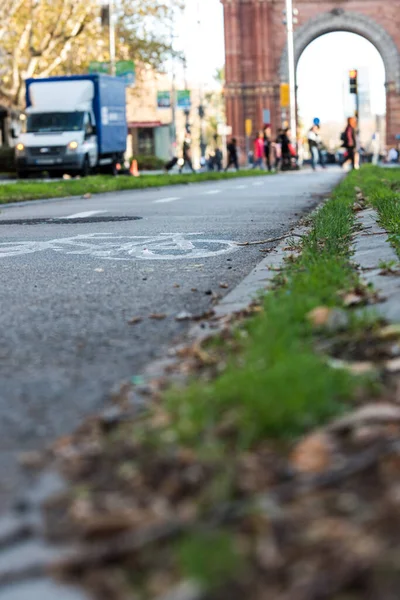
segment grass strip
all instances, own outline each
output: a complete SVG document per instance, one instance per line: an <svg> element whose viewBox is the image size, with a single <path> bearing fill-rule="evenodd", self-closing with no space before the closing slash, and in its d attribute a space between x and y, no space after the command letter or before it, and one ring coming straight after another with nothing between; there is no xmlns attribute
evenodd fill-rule
<svg viewBox="0 0 400 600"><path fill-rule="evenodd" d="M353 224L354 176L350 175L334 192L331 200L314 216L311 234L304 240L301 259L288 265L281 277L283 283L265 296L263 303L264 311L247 323L245 332L239 332L241 352L229 357L227 367L221 375L211 382L197 381L184 390L172 392L168 397L168 405L177 435L186 443L195 444L218 431L218 425L228 414L234 423L236 441L240 447L247 448L268 437L292 437L323 422L344 409L356 385L354 379L344 371L331 369L322 357L315 353L313 344L315 332L307 317L308 312L319 306L336 307L342 305L338 291L352 288L356 283L356 277L349 263L349 244Z"/></svg>
<svg viewBox="0 0 400 600"><path fill-rule="evenodd" d="M58 181L19 181L15 183L6 183L0 186L0 204L19 202L29 200L74 196L81 196L88 193L93 194L130 190L162 187L166 186L241 178L245 177L264 176L268 175L266 171L252 170L245 170L237 172L218 172L169 175L144 175L136 177L121 176L117 177L105 176L92 176L82 179L77 179Z"/></svg>
<svg viewBox="0 0 400 600"><path fill-rule="evenodd" d="M358 172L355 182L362 190L366 198L378 212L380 225L390 234L389 238L397 253L400 257L400 169L388 168L383 168L367 165Z"/></svg>

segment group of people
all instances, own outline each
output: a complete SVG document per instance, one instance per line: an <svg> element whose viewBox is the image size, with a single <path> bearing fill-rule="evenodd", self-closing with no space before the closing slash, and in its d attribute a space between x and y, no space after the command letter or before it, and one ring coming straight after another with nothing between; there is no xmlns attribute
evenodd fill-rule
<svg viewBox="0 0 400 600"><path fill-rule="evenodd" d="M296 149L291 141L291 133L289 128L279 129L277 136L273 141L271 127L267 125L260 131L254 141L254 148L249 160L253 168L266 168L268 171L298 169L298 158ZM359 156L357 136L357 121L355 117L349 117L346 127L341 136L342 145L345 150L345 160L343 164L344 169L350 163L353 169L359 169ZM308 133L307 137L311 158L311 165L314 171L318 165L325 169L324 159L322 149L323 145L320 134L320 125L319 120L315 119ZM227 145L227 163L225 167L225 172L231 168L239 170L238 144L236 138L232 138ZM183 141L182 154L182 160L179 168L180 172L187 166L193 173L194 171L191 155L191 140L187 135ZM208 170L223 171L223 155L222 150L218 147L210 154L206 163Z"/></svg>
<svg viewBox="0 0 400 600"><path fill-rule="evenodd" d="M291 133L288 128L280 129L275 140L272 139L271 125L266 125L262 131L260 131L254 143L254 150L252 158L253 168L264 168L264 162L268 171L277 170L288 170L297 167L297 155L295 147L291 144Z"/></svg>

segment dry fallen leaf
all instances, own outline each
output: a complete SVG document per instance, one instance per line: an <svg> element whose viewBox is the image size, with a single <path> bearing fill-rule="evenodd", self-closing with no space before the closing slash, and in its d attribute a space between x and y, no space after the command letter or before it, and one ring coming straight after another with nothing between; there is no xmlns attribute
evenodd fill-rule
<svg viewBox="0 0 400 600"><path fill-rule="evenodd" d="M400 324L392 324L394 325L389 325L382 328L377 334L379 338L385 340L396 339L400 337Z"/></svg>
<svg viewBox="0 0 400 600"><path fill-rule="evenodd" d="M85 199L90 199L92 196L92 194L90 193L85 193L82 197Z"/></svg>
<svg viewBox="0 0 400 600"><path fill-rule="evenodd" d="M362 407L345 416L338 419L329 426L329 430L337 432L345 430L348 430L357 426L393 422L400 422L400 407L393 404L386 403L382 403L370 404Z"/></svg>
<svg viewBox="0 0 400 600"><path fill-rule="evenodd" d="M219 287L225 289L226 289L230 286L226 283L221 282L220 284L219 282Z"/></svg>
<svg viewBox="0 0 400 600"><path fill-rule="evenodd" d="M192 292L197 292L198 290L199 289L194 287L192 288L191 289Z"/></svg>
<svg viewBox="0 0 400 600"><path fill-rule="evenodd" d="M344 306L349 307L361 304L361 303L365 302L366 297L356 293L351 292L346 294L343 298L343 300Z"/></svg>
<svg viewBox="0 0 400 600"><path fill-rule="evenodd" d="M139 323L143 320L142 317L136 316L138 317L134 317L129 320L128 323L129 324L131 325Z"/></svg>
<svg viewBox="0 0 400 600"><path fill-rule="evenodd" d="M175 288L180 288L180 284L175 283L173 286Z"/></svg>
<svg viewBox="0 0 400 600"><path fill-rule="evenodd" d="M153 313L149 315L149 318L152 319L157 320L161 320L166 318L166 314L162 313Z"/></svg>
<svg viewBox="0 0 400 600"><path fill-rule="evenodd" d="M18 455L18 462L20 466L29 469L38 469L42 468L45 462L45 456L44 452L36 451L26 451L28 452L23 452Z"/></svg>
<svg viewBox="0 0 400 600"><path fill-rule="evenodd" d="M334 444L332 439L327 433L313 433L298 443L291 454L290 461L293 467L298 471L304 473L320 473L330 468L333 462L334 456Z"/></svg>
<svg viewBox="0 0 400 600"><path fill-rule="evenodd" d="M329 359L328 364L331 368L336 369L342 369L347 371L354 375L361 375L371 373L375 371L377 367L373 362L369 361L352 361L352 362L339 359Z"/></svg>
<svg viewBox="0 0 400 600"><path fill-rule="evenodd" d="M307 317L311 324L315 326L321 326L325 325L328 321L331 310L329 307L323 306L319 306L321 307L317 307L308 313Z"/></svg>

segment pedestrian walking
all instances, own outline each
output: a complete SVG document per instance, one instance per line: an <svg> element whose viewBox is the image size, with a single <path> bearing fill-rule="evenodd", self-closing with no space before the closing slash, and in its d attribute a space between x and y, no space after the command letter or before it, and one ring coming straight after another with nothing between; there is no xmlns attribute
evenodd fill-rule
<svg viewBox="0 0 400 600"><path fill-rule="evenodd" d="M282 153L281 164L281 170L290 170L291 168L292 160L291 143L290 141L291 133L288 127L282 133L280 137L281 139L281 149Z"/></svg>
<svg viewBox="0 0 400 600"><path fill-rule="evenodd" d="M272 147L271 140L271 129L270 125L266 125L264 128L264 132L263 136L264 140L264 153L266 164L268 171L271 171L271 145Z"/></svg>
<svg viewBox="0 0 400 600"><path fill-rule="evenodd" d="M314 124L310 129L308 133L308 139L309 149L311 156L311 162L312 168L315 172L316 167L320 160L320 156L319 149L320 141L318 129L317 125Z"/></svg>
<svg viewBox="0 0 400 600"><path fill-rule="evenodd" d="M345 168L348 162L351 162L352 168L355 169L359 168L356 162L356 155L357 145L356 132L357 122L355 117L349 117L347 121L347 125L344 131L341 136L341 138L343 145L347 152L347 157L344 163L342 164L342 168Z"/></svg>
<svg viewBox="0 0 400 600"><path fill-rule="evenodd" d="M183 170L186 165L190 168L193 173L195 173L195 170L192 163L191 154L191 138L188 136L186 136L183 143L182 153L183 155L183 163L180 167L179 171L181 174Z"/></svg>
<svg viewBox="0 0 400 600"><path fill-rule="evenodd" d="M379 161L380 154L379 139L379 133L375 132L372 137L371 143L372 161L373 165L378 165Z"/></svg>
<svg viewBox="0 0 400 600"><path fill-rule="evenodd" d="M222 170L222 166L223 156L222 152L218 147L215 149L214 160L214 164L217 171L219 172Z"/></svg>
<svg viewBox="0 0 400 600"><path fill-rule="evenodd" d="M399 154L396 148L395 147L391 147L388 153L388 163L393 164L399 163L398 162L399 158Z"/></svg>
<svg viewBox="0 0 400 600"><path fill-rule="evenodd" d="M236 138L232 138L230 142L229 142L227 146L228 158L228 162L225 171L226 171L232 166L234 166L237 171L239 170L238 157L237 145L237 141Z"/></svg>
<svg viewBox="0 0 400 600"><path fill-rule="evenodd" d="M282 155L282 140L283 130L279 128L277 137L274 144L274 150L275 166L275 170L278 171L280 167Z"/></svg>
<svg viewBox="0 0 400 600"><path fill-rule="evenodd" d="M260 170L263 166L264 150L264 138L263 133L264 132L260 131L254 143L254 161L253 168L260 168Z"/></svg>

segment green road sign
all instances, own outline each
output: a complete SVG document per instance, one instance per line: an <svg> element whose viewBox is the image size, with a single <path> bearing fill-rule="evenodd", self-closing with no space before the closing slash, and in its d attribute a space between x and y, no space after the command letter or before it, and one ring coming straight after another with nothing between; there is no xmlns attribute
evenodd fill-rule
<svg viewBox="0 0 400 600"><path fill-rule="evenodd" d="M177 107L181 109L190 109L191 107L191 101L190 90L178 90L177 93Z"/></svg>
<svg viewBox="0 0 400 600"><path fill-rule="evenodd" d="M125 61L118 61L116 64L116 76L123 78L128 86L132 85L136 82L135 66L133 61L129 60ZM110 68L110 63L108 62L92 61L89 65L89 73L92 74L96 73L105 74L109 74L111 69Z"/></svg>
<svg viewBox="0 0 400 600"><path fill-rule="evenodd" d="M171 108L171 92L169 91L158 91L157 94L157 107L160 108Z"/></svg>

